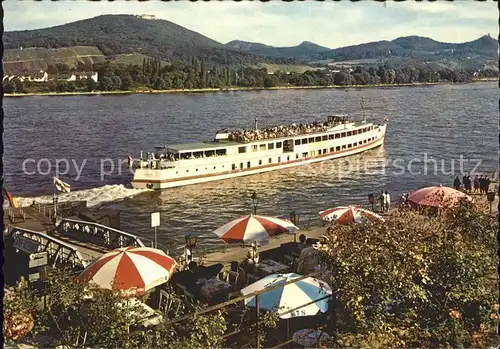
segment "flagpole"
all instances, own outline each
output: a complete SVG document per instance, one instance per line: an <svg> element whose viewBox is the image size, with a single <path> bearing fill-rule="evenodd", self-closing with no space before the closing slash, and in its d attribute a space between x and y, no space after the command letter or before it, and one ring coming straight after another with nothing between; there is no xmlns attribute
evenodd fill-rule
<svg viewBox="0 0 500 349"><path fill-rule="evenodd" d="M54 212L54 216L53 220L55 225L57 221L56 215L57 217L57 202L56 195L55 184L55 180L53 180L53 198ZM54 178L56 178L55 175Z"/></svg>

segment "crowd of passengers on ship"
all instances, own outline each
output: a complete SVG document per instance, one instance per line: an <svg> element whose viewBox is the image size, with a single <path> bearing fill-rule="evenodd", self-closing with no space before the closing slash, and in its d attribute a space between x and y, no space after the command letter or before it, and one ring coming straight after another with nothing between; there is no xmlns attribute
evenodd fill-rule
<svg viewBox="0 0 500 349"><path fill-rule="evenodd" d="M229 133L229 140L240 142L248 142L258 140L286 137L295 136L305 134L323 132L327 131L330 128L342 123L348 123L347 118L338 117L333 119L333 121L317 122L318 121L298 125L294 123L290 125L279 125L269 126L262 130L254 129L256 130L244 130L234 131Z"/></svg>

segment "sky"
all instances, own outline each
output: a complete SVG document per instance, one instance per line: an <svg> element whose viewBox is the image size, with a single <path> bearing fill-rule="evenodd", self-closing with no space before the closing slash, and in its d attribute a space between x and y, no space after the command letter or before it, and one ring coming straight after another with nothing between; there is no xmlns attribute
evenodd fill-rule
<svg viewBox="0 0 500 349"><path fill-rule="evenodd" d="M25 30L49 27L106 14L151 14L160 19L168 20L223 43L233 40L239 40L262 43L275 46L295 46L304 41L310 41L330 48L334 48L381 40L392 40L398 37L414 35L425 36L441 42L463 42L475 40L483 35L490 34L494 37L498 37L498 9L496 1L479 2L472 0L457 0L453 2L442 0L431 2L414 2L410 0L403 2L388 1L386 5L370 0L366 0L353 3L349 1L331 2L320 2L308 1L287 3L275 1L264 3L252 1L233 2L227 1L196 2L182 1L169 2L151 1L143 2L119 0L112 2L95 2L80 0L52 1L8 0L2 3L4 10L4 31Z"/></svg>

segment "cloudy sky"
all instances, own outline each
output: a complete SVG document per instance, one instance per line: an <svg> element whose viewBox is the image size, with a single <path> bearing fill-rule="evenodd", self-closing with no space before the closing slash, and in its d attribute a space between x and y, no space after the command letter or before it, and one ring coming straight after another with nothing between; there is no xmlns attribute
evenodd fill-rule
<svg viewBox="0 0 500 349"><path fill-rule="evenodd" d="M74 0L58 1L7 0L3 3L5 31L34 29L48 27L105 14L154 14L157 18L169 20L223 43L236 39L278 46L293 46L305 41L311 41L321 45L333 48L379 40L391 40L401 36L416 35L430 37L438 41L451 42L461 42L470 41L489 33L495 38L498 34L498 10L496 1L479 2L468 0L425 2L389 2L385 5L369 0L353 3L348 1L334 2L314 2L310 1L290 3L277 2L202 2L192 3L187 1L165 2L154 1L140 2L119 0L114 2L91 2Z"/></svg>

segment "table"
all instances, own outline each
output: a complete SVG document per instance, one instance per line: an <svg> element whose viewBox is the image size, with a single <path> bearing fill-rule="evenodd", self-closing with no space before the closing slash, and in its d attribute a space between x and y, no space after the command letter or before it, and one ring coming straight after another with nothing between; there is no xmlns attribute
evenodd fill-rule
<svg viewBox="0 0 500 349"><path fill-rule="evenodd" d="M225 296L230 293L232 289L232 285L221 280L217 278L212 278L208 279L199 280L202 284L200 292L202 299L210 303L215 299L221 297Z"/></svg>
<svg viewBox="0 0 500 349"><path fill-rule="evenodd" d="M258 269L262 277L264 277L273 274L281 274L290 273L292 269L288 266L281 263L277 262L276 261L267 259L262 261L258 264L256 265L256 269Z"/></svg>
<svg viewBox="0 0 500 349"><path fill-rule="evenodd" d="M330 337L327 333L320 330L308 329L303 329L294 333L292 338L294 342L305 347L309 347L314 346L318 343L319 340L323 341L330 338Z"/></svg>

